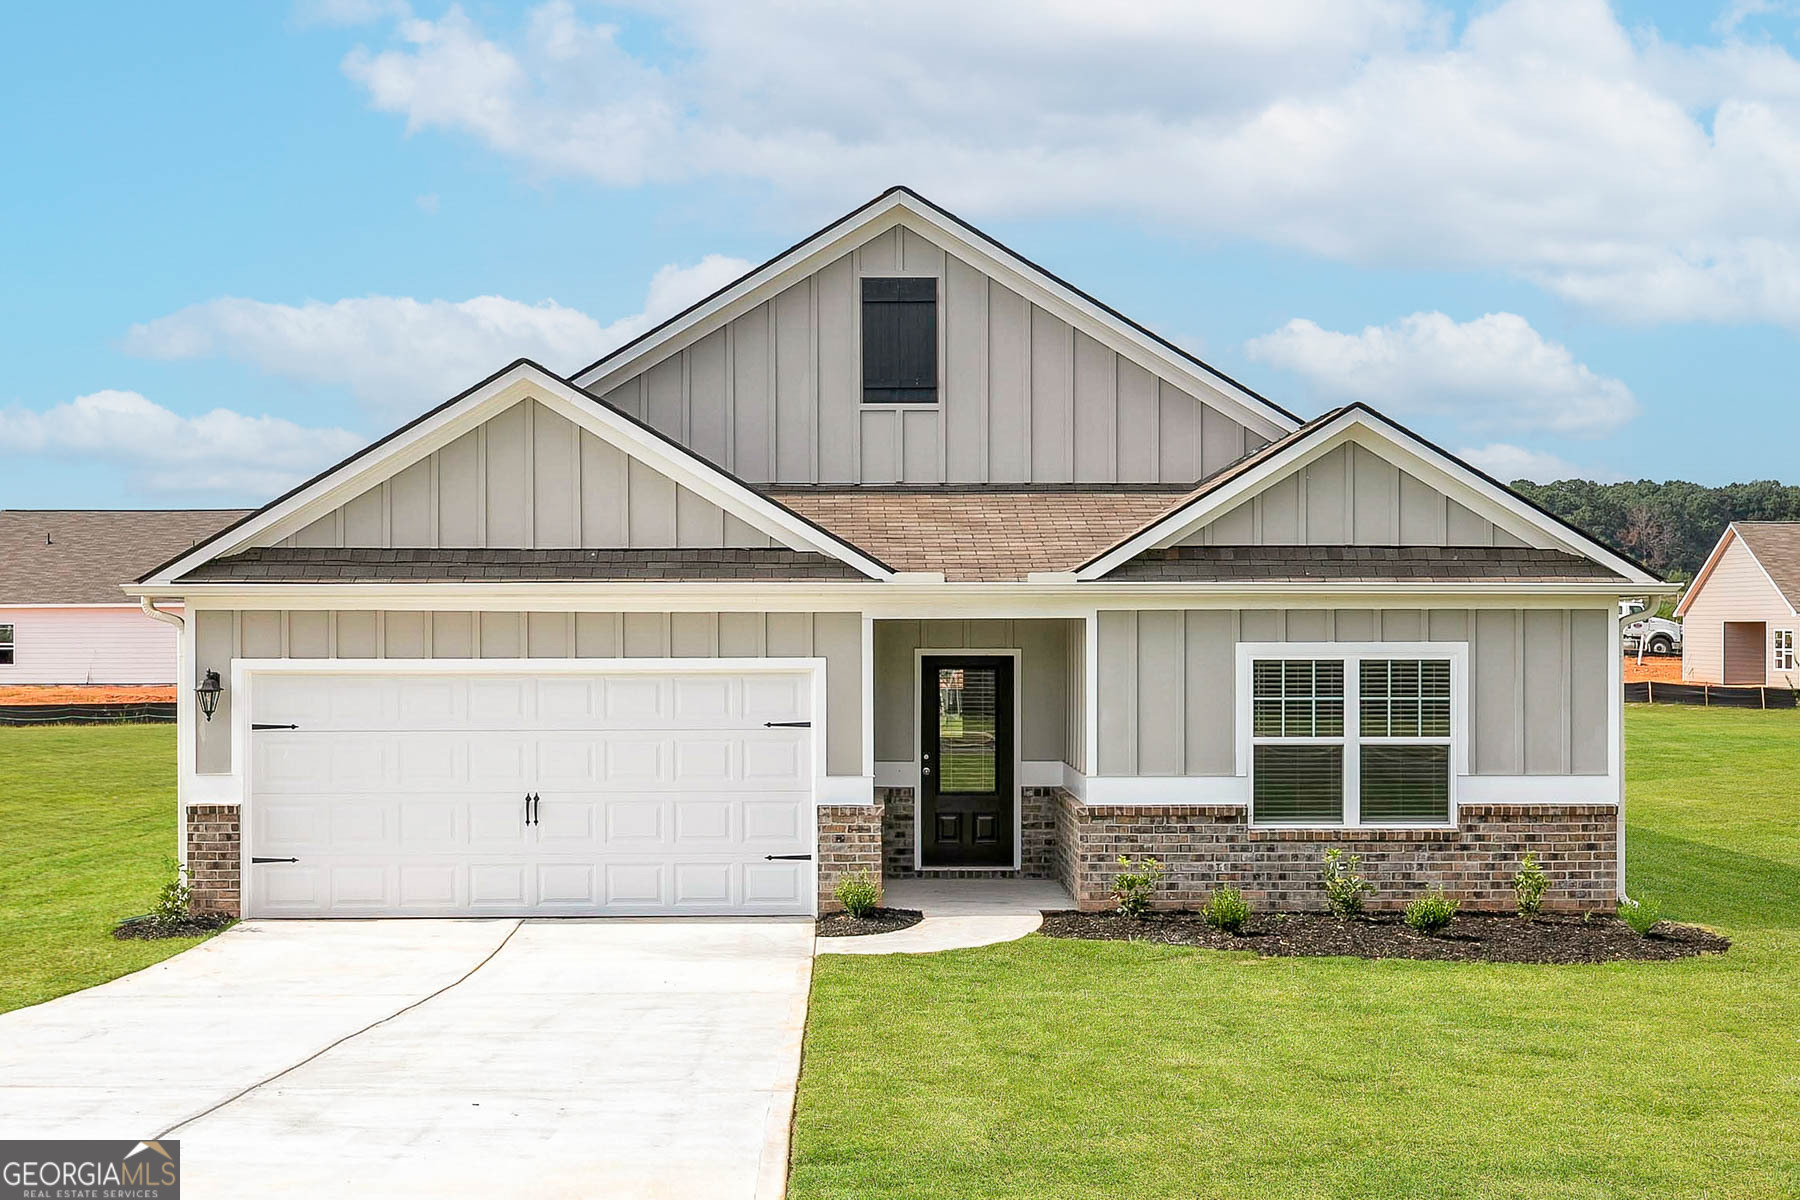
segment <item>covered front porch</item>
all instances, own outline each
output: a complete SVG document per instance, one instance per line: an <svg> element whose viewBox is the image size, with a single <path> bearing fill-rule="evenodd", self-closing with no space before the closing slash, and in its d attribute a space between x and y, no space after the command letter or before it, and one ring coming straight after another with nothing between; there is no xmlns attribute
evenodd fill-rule
<svg viewBox="0 0 1800 1200"><path fill-rule="evenodd" d="M1080 619L1025 618L992 620L874 620L873 625L874 796L881 807L881 867L886 881L1000 878L1039 880L1058 878L1059 807L1070 798L1071 779L1082 771L1085 724L1083 713L1086 623Z"/></svg>

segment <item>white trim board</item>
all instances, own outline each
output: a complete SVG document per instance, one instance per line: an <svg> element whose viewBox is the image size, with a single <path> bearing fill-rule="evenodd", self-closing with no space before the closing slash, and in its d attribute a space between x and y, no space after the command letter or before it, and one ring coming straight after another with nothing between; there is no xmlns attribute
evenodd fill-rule
<svg viewBox="0 0 1800 1200"><path fill-rule="evenodd" d="M897 226L905 226L1141 366L1183 387L1202 401L1220 409L1263 437L1273 441L1297 428L1301 422L1206 365L1189 358L921 196L899 187L893 188L753 270L644 337L622 347L571 376L574 383L601 396L627 379L690 345L867 240Z"/></svg>
<svg viewBox="0 0 1800 1200"><path fill-rule="evenodd" d="M1666 586L1638 566L1593 539L1542 514L1517 495L1362 405L1346 409L1216 488L1200 495L1147 525L1075 571L1078 580L1098 580L1127 561L1148 550L1170 546L1275 483L1348 442L1359 444L1524 541L1527 533L1549 540L1554 546L1598 562L1633 584Z"/></svg>
<svg viewBox="0 0 1800 1200"><path fill-rule="evenodd" d="M287 536L431 454L501 412L529 399L537 401L784 545L819 552L849 564L872 579L888 579L894 572L873 558L737 480L696 455L529 361L521 360L486 381L206 541L144 580L143 587L170 587L183 574L212 559Z"/></svg>

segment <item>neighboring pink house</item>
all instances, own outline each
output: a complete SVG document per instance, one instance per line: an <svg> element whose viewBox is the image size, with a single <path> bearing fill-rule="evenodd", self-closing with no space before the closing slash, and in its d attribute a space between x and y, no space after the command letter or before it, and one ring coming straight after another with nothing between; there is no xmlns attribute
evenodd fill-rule
<svg viewBox="0 0 1800 1200"><path fill-rule="evenodd" d="M176 677L176 629L149 617L119 588L156 564L209 537L244 514L234 510L0 510L0 687L22 684L173 684Z"/></svg>
<svg viewBox="0 0 1800 1200"><path fill-rule="evenodd" d="M1800 522L1735 522L1729 526L1679 602L1674 615L1683 621L1683 680L1692 683L1787 687L1800 686L1800 670L1796 669L1796 633L1800 628Z"/></svg>

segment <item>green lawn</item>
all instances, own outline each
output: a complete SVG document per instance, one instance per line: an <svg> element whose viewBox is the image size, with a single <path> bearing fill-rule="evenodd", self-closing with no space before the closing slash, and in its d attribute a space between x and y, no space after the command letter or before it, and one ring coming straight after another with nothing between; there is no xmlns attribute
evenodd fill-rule
<svg viewBox="0 0 1800 1200"><path fill-rule="evenodd" d="M165 860L175 853L175 746L173 725L0 728L0 890L0 1012L35 1003L134 971L196 944L199 939L119 942L109 935L117 919L147 911L166 876Z"/></svg>
<svg viewBox="0 0 1800 1200"><path fill-rule="evenodd" d="M1632 707L1627 716L1629 890L1661 900L1668 915L1717 927L1737 940L1727 956L1681 963L1551 967L1281 959L1143 945L1029 939L1004 946L919 957L828 956L817 959L793 1154L792 1197L1444 1197L1793 1197L1800 1186L1800 714Z"/></svg>

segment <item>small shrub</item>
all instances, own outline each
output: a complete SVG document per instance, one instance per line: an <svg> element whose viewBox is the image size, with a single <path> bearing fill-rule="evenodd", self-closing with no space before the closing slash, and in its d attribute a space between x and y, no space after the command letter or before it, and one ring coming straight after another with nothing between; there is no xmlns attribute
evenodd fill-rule
<svg viewBox="0 0 1800 1200"><path fill-rule="evenodd" d="M1322 875L1328 910L1343 921L1358 915L1364 911L1367 896L1374 891L1374 886L1360 875L1360 856L1347 855L1339 848L1334 847L1325 851Z"/></svg>
<svg viewBox="0 0 1800 1200"><path fill-rule="evenodd" d="M1205 922L1214 928L1235 935L1241 932L1251 912L1250 906L1239 889L1232 887L1223 887L1215 890L1201 910Z"/></svg>
<svg viewBox="0 0 1800 1200"><path fill-rule="evenodd" d="M159 928L172 928L188 920L191 897L191 871L177 859L171 856L166 859L166 867L173 875L161 888L154 906L148 917L149 923Z"/></svg>
<svg viewBox="0 0 1800 1200"><path fill-rule="evenodd" d="M1122 854L1118 860L1120 870L1114 881L1113 894L1118 903L1118 912L1128 917L1140 917L1150 910L1152 896L1160 885L1165 873L1163 865L1153 857L1147 857L1135 862Z"/></svg>
<svg viewBox="0 0 1800 1200"><path fill-rule="evenodd" d="M870 914L878 905L881 899L881 887L867 871L859 870L840 878L834 887L834 895L851 917L860 919Z"/></svg>
<svg viewBox="0 0 1800 1200"><path fill-rule="evenodd" d="M1628 898L1620 902L1617 911L1619 918L1632 928L1640 937L1647 937L1662 919L1660 908L1653 900L1633 900Z"/></svg>
<svg viewBox="0 0 1800 1200"><path fill-rule="evenodd" d="M1407 926L1422 934L1434 935L1447 928L1456 915L1459 907L1458 902L1451 899L1439 888L1430 891L1409 903L1403 913L1403 919Z"/></svg>
<svg viewBox="0 0 1800 1200"><path fill-rule="evenodd" d="M1541 911L1543 898L1549 886L1549 878L1537 861L1533 852L1527 852L1521 861L1520 869L1513 879L1512 884L1516 899L1518 914L1526 921L1534 919Z"/></svg>

